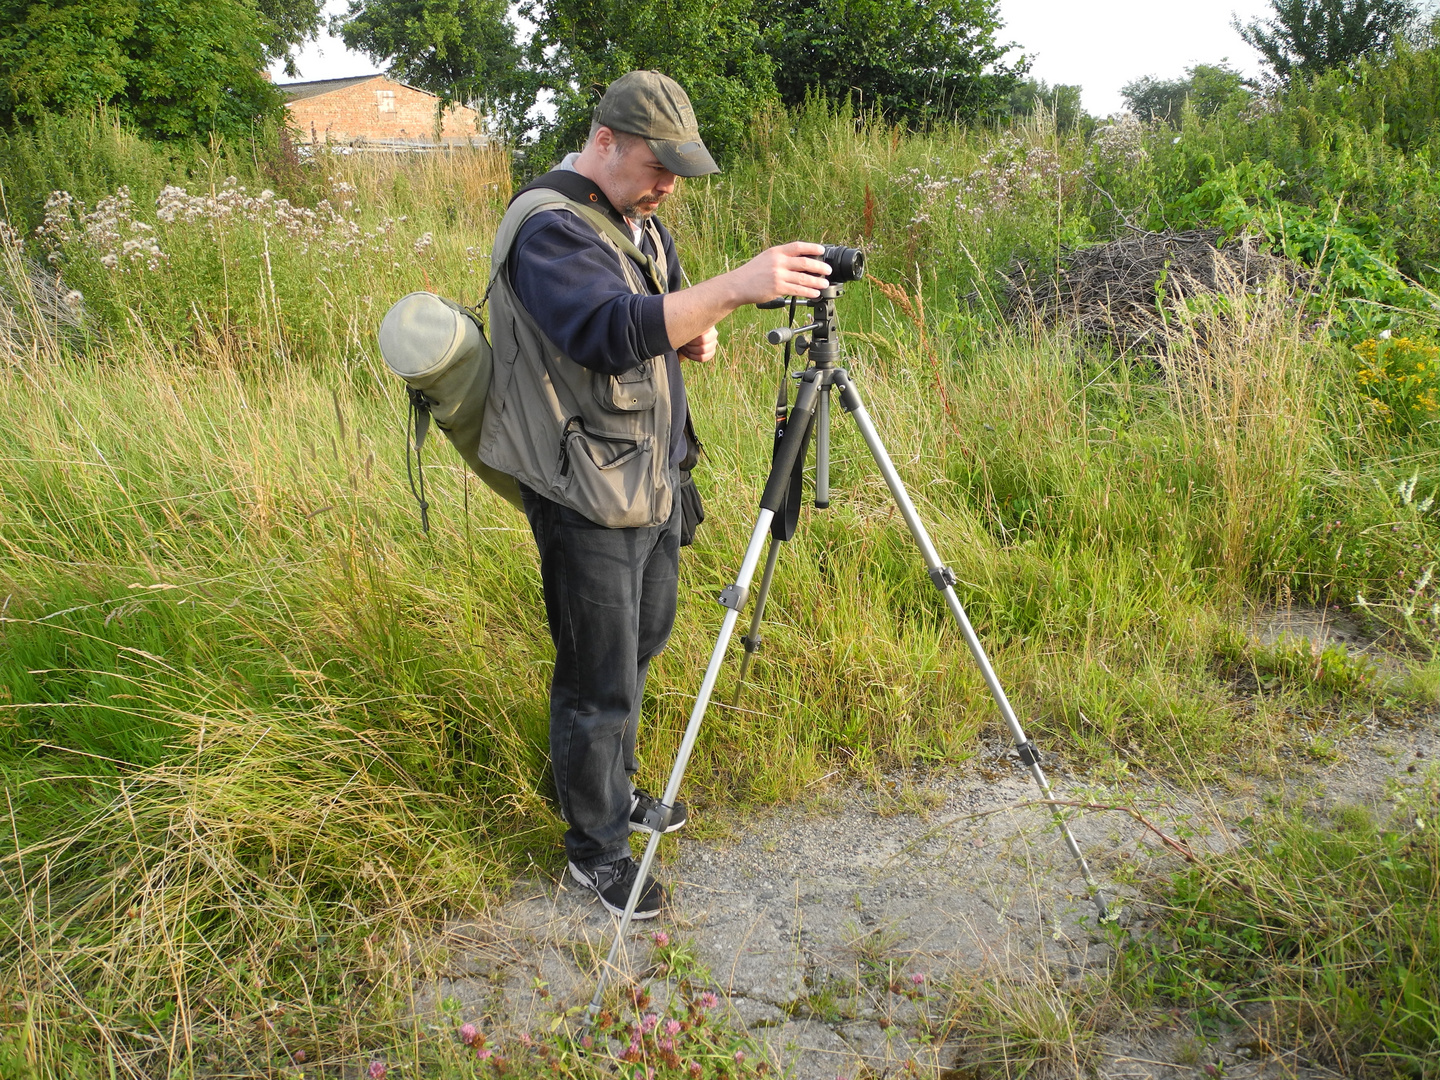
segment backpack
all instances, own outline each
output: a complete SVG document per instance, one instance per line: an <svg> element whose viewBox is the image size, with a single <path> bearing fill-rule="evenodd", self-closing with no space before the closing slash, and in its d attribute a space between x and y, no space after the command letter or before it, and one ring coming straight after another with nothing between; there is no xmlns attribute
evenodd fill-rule
<svg viewBox="0 0 1440 1080"><path fill-rule="evenodd" d="M421 453L431 421L446 435L469 467L493 490L517 508L523 508L519 486L513 478L487 466L479 458L478 449L492 372L492 350L477 313L427 291L411 292L391 307L380 324L379 340L382 356L390 370L406 382L408 389L407 446L406 463L412 491L420 507L422 528L428 531L428 503L425 498ZM413 441L419 478L418 491L408 455Z"/></svg>

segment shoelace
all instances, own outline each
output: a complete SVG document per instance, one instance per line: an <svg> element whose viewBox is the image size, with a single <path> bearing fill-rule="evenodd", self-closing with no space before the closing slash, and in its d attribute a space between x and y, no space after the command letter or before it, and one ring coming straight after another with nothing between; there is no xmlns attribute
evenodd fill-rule
<svg viewBox="0 0 1440 1080"><path fill-rule="evenodd" d="M632 888L637 872L637 867L633 858L629 857L624 857L611 864L610 884L618 884L627 889Z"/></svg>

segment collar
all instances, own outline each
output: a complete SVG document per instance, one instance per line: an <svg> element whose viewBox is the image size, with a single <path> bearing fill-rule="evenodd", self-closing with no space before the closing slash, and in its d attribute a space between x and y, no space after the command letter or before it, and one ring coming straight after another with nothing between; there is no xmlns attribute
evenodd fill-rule
<svg viewBox="0 0 1440 1080"><path fill-rule="evenodd" d="M628 233L632 231L626 219L617 211L603 192L592 180L577 172L561 167L552 170L538 177L515 193L517 197L521 192L539 188L554 190L575 201L591 205L603 212Z"/></svg>

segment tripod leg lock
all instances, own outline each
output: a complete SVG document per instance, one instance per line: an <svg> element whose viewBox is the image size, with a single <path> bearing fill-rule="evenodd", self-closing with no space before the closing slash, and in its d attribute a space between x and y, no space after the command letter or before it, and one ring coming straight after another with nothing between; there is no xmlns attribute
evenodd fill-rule
<svg viewBox="0 0 1440 1080"><path fill-rule="evenodd" d="M753 653L758 651L761 647L763 643L763 637L758 634L752 636L747 636L740 638L746 653Z"/></svg>
<svg viewBox="0 0 1440 1080"><path fill-rule="evenodd" d="M718 601L720 605L734 611L738 612L742 610L748 598L748 589L736 583L728 586L719 594Z"/></svg>
<svg viewBox="0 0 1440 1080"><path fill-rule="evenodd" d="M1020 761L1027 766L1038 766L1041 761L1040 751L1034 742L1029 739L1024 742L1017 743L1016 747Z"/></svg>
<svg viewBox="0 0 1440 1080"><path fill-rule="evenodd" d="M645 829L654 832L664 833L670 825L674 807L656 800L649 808L639 824Z"/></svg>
<svg viewBox="0 0 1440 1080"><path fill-rule="evenodd" d="M946 566L929 569L928 573L936 589L943 592L955 585L958 579L953 570Z"/></svg>

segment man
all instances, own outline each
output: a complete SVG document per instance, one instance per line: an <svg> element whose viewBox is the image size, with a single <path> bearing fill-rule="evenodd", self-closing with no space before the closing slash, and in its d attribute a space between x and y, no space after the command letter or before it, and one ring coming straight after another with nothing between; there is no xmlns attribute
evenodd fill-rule
<svg viewBox="0 0 1440 1080"><path fill-rule="evenodd" d="M496 235L490 300L495 366L480 449L482 461L518 479L539 556L547 616L557 654L551 688L550 746L571 877L596 893L609 911L622 913L638 871L629 842L657 801L633 786L636 735L648 663L665 645L674 621L682 522L681 473L693 466L695 453L679 357L706 363L717 351L716 323L739 307L789 294L813 299L827 284L821 245L798 242L770 249L738 269L686 288L671 236L654 216L681 177L720 171L702 142L688 96L672 79L642 70L616 80L597 106L586 146L516 195ZM633 917L653 918L664 904L664 890L649 880ZM683 825L687 810L679 803L671 811L667 832Z"/></svg>

